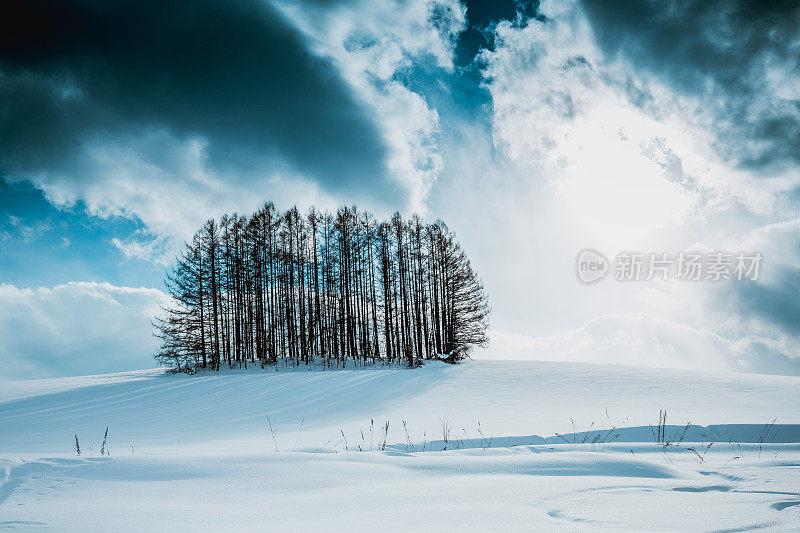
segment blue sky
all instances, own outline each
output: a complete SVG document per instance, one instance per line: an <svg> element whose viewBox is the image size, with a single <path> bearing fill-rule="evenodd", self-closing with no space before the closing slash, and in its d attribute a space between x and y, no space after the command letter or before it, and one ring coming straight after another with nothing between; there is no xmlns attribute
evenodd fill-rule
<svg viewBox="0 0 800 533"><path fill-rule="evenodd" d="M87 215L85 205L78 201L74 206L58 206L51 203L41 190L26 182L11 184L0 181L0 212L4 213L0 225L0 270L3 282L23 287L52 286L76 280L93 281L111 280L120 285L143 285L159 287L163 276L163 268L150 261L126 257L120 249L114 245L114 240L139 235L146 228L138 219L119 216L105 217Z"/></svg>
<svg viewBox="0 0 800 533"><path fill-rule="evenodd" d="M124 0L109 2L35 0L8 7L0 18L0 338L1 377L17 378L124 370L152 366L149 319L164 300L162 279L181 244L207 218L227 212L247 213L269 199L282 208L357 204L383 217L395 210L442 218L456 231L485 282L493 310L491 344L475 357L573 360L726 371L800 374L800 195L800 11L793 2L460 2L456 0L331 1L273 0L202 1L184 5ZM753 283L604 282L588 288L575 280L575 254L589 246L611 257L623 250L677 253L684 250L761 251L765 258L763 277Z"/></svg>

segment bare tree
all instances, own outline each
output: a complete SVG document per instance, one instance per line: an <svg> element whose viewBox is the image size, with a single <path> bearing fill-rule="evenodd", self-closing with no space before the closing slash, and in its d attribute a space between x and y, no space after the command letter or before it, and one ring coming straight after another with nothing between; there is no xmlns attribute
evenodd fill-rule
<svg viewBox="0 0 800 533"><path fill-rule="evenodd" d="M396 212L388 222L378 222L369 212L361 212L354 206L341 208L333 215L312 208L304 218L295 207L281 214L268 202L250 218L236 214L208 220L186 245L165 281L173 303L153 322L162 346L155 355L158 362L186 371L210 367L217 370L223 362L232 367L258 362L262 368L279 360L296 365L321 361L325 366L382 362L413 366L432 358L455 362L467 356L472 346L485 344L489 311L484 287L454 235L441 220L427 225L417 215L406 221Z"/></svg>

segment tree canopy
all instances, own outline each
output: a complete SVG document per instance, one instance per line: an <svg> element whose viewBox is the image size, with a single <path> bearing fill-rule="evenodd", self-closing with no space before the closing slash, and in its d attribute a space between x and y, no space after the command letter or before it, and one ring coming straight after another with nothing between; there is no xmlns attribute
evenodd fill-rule
<svg viewBox="0 0 800 533"><path fill-rule="evenodd" d="M416 215L405 221L397 212L388 221L378 222L371 213L344 206L332 214L311 208L304 217L296 207L282 213L269 202L251 216L225 215L219 220L209 219L186 245L165 281L173 303L153 322L161 345L154 358L179 370L274 364L280 361L295 365L321 364L327 366L375 363L400 363L413 368L426 359L462 360L473 346L485 344L489 310L484 287L452 232L441 220L427 225Z"/></svg>

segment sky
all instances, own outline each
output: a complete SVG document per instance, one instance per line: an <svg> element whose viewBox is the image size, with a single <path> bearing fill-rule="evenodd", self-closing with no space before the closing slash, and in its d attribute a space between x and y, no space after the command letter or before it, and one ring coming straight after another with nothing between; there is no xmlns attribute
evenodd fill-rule
<svg viewBox="0 0 800 533"><path fill-rule="evenodd" d="M164 3L151 0L32 0L2 4L0 15L0 380L121 371L154 366L150 320L165 301L163 278L181 245L205 219L229 212L249 213L268 200L281 208L357 204L383 218L396 211L442 219L454 230L486 286L492 310L489 347L474 351L474 358L563 360L719 371L800 375L800 8L791 1L618 1L296 0L204 0ZM614 276L619 254L760 253L763 259L757 279L618 281ZM576 256L586 247L601 252L611 264L609 277L587 286L576 275Z"/></svg>

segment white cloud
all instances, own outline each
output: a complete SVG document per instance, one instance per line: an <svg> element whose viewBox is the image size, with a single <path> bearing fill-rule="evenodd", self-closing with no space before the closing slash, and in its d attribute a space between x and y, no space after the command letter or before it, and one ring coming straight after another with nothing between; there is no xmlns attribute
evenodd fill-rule
<svg viewBox="0 0 800 533"><path fill-rule="evenodd" d="M31 224L26 224L24 219L20 217L12 215L7 216L9 230L0 230L0 239L4 240L13 238L25 243L33 241L41 237L52 229L46 222L38 221Z"/></svg>
<svg viewBox="0 0 800 533"><path fill-rule="evenodd" d="M800 271L800 217L788 220L774 223L753 229L743 240L733 240L729 245L731 249L754 251L761 252L765 258L765 264L760 277L761 283L772 286L778 285L780 281L779 276L787 270Z"/></svg>
<svg viewBox="0 0 800 533"><path fill-rule="evenodd" d="M613 235L618 242L641 240L653 231L686 215L697 199L678 182L666 178L663 162L642 152L646 147L668 135L666 128L630 104L624 92L608 77L612 70L593 43L587 22L575 11L544 24L531 21L524 27L506 21L497 26L497 51L483 53L493 108L492 121L495 143L512 160L524 166L537 165L549 179L556 194L573 218L605 235Z"/></svg>
<svg viewBox="0 0 800 533"><path fill-rule="evenodd" d="M155 366L151 355L156 346L149 323L168 298L158 289L119 287L106 283L72 282L50 288L20 288L7 284L0 284L0 356L3 362L0 372L0 378L28 378L99 373L144 368Z"/></svg>
<svg viewBox="0 0 800 533"><path fill-rule="evenodd" d="M152 262L163 267L170 265L175 258L174 249L170 245L171 241L167 239L161 238L151 232L139 229L131 235L123 239L115 237L110 240L111 244L121 252L126 259L137 259Z"/></svg>
<svg viewBox="0 0 800 533"><path fill-rule="evenodd" d="M796 208L788 192L800 184L800 173L791 168L765 174L737 167L737 161L715 152L726 129L722 108L729 103L716 88L705 95L678 94L664 81L628 63L623 53L608 58L594 40L592 29L579 4L571 2L543 2L547 23L529 19L498 24L494 51L483 52L485 85L491 97L490 122L494 154L469 134L465 146L448 147L443 183L449 184L437 207L460 233L487 287L494 312L490 348L476 352L476 357L557 359L719 370L798 373L800 358L796 335L761 311L775 302L772 294L750 308L732 305L738 294L759 299L737 283L624 282L609 280L588 288L575 280L574 262L577 251L590 245L612 257L622 250L676 253L688 249L765 252L765 272L774 267L797 273L800 258L789 234L796 229ZM453 169L453 160L467 161Z"/></svg>
<svg viewBox="0 0 800 533"><path fill-rule="evenodd" d="M81 179L75 179L75 168L63 175L49 174L38 176L32 180L45 194L49 201L58 206L71 206L80 201L84 202L89 214L102 217L137 217L147 228L134 235L115 239L113 243L125 256L151 261L159 265L170 262L183 242L189 238L207 218L220 216L226 212L250 213L268 199L283 207L297 204L301 209L315 203L324 207L331 207L337 204L335 199L279 161L266 158L255 162L246 174L216 170L208 165L206 154L207 145L202 138L181 139L163 130L148 130L107 141L92 143L84 147L87 155L79 172Z"/></svg>
<svg viewBox="0 0 800 533"><path fill-rule="evenodd" d="M546 360L620 364L664 368L690 369L716 371L797 371L800 366L800 354L796 348L790 351L795 357L794 363L783 363L782 367L770 367L763 362L764 357L785 358L787 347L767 338L754 336L734 342L706 329L696 329L648 314L596 316L578 329L560 331L544 338L510 334L499 331L492 331L492 347L477 355L491 358Z"/></svg>
<svg viewBox="0 0 800 533"><path fill-rule="evenodd" d="M724 108L726 101L715 89L700 95L679 94L655 76L631 65L622 54L607 58L594 39L592 27L577 2L544 2L541 8L548 21L502 22L496 28L496 50L482 53L487 81L492 100L492 123L495 142L509 158L524 166L539 163L574 216L590 221L599 232L615 236L619 242L637 240L688 217L700 217L741 204L754 214L770 216L785 193L800 185L800 172L792 168L766 173L739 169L736 160L722 158L713 149L719 146L723 122L730 120Z"/></svg>
<svg viewBox="0 0 800 533"><path fill-rule="evenodd" d="M422 95L414 91L397 78L399 73L414 68L424 71L426 66L452 72L455 38L465 27L466 8L456 0L424 0L377 2L362 0L348 5L318 6L282 1L275 2L293 23L308 37L316 54L331 59L359 99L373 112L389 151L387 170L409 193L409 205L397 207L415 211L425 211L425 199L443 169L443 161L438 149L439 117Z"/></svg>

